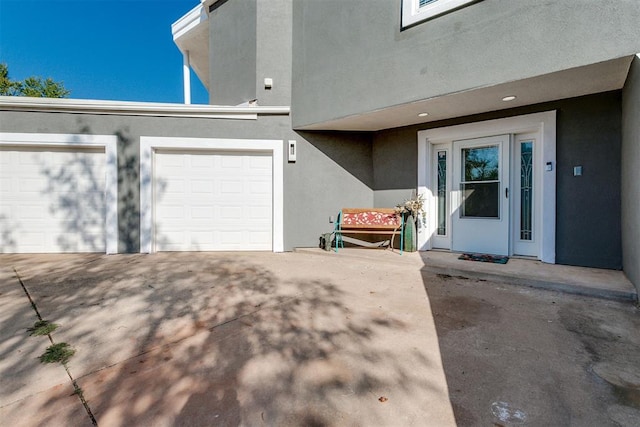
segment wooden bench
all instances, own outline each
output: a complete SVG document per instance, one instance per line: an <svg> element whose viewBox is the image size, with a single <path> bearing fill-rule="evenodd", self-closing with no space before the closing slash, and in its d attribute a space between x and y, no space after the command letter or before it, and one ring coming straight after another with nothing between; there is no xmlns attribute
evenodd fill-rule
<svg viewBox="0 0 640 427"><path fill-rule="evenodd" d="M402 255L403 247L403 240L404 222L401 214L397 214L393 208L343 208L339 214L334 228L335 238L335 249L337 253L339 247L344 247L343 234L348 234L391 235L391 240L390 245L393 250L394 235L400 235L400 252ZM364 246L373 246L371 245L366 245L367 242L351 239L350 242Z"/></svg>

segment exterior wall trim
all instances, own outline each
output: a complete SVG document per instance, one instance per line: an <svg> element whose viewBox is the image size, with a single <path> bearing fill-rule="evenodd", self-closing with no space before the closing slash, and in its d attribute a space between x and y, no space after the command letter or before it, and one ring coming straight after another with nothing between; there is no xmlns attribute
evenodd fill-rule
<svg viewBox="0 0 640 427"><path fill-rule="evenodd" d="M273 160L273 212L272 239L274 252L284 252L284 166L283 162L284 150L282 140L191 138L154 137L140 136L140 253L153 253L153 181L152 158L153 152L159 148L195 150L221 150L270 152Z"/></svg>
<svg viewBox="0 0 640 427"><path fill-rule="evenodd" d="M104 114L138 116L182 117L248 120L257 120L258 115L290 115L290 106L217 106L205 105L137 102L92 100L82 100L51 98L40 98L5 96L0 96L0 110L56 112L64 112L82 114Z"/></svg>
<svg viewBox="0 0 640 427"><path fill-rule="evenodd" d="M419 0L402 0L402 27L403 29L419 23L426 20L465 6L480 0L437 0L422 7L419 7Z"/></svg>
<svg viewBox="0 0 640 427"><path fill-rule="evenodd" d="M552 171L544 171L542 177L542 186L541 209L542 227L540 253L540 259L546 263L555 264L556 214L556 110L545 112L525 115L425 130L418 132L418 193L424 195L425 200L430 200L434 197L431 191L431 177L428 160L432 158L432 145L437 144L449 143L455 140L477 138L493 135L523 133L535 131L540 133L542 140L542 164L552 163ZM423 227L418 234L418 247L422 250L431 250L431 242L429 236L430 229Z"/></svg>
<svg viewBox="0 0 640 427"><path fill-rule="evenodd" d="M208 18L208 14L202 4L200 3L171 25L171 28L174 41L187 34L201 23L206 22Z"/></svg>
<svg viewBox="0 0 640 427"><path fill-rule="evenodd" d="M113 135L62 134L32 133L0 133L0 146L17 146L79 148L89 148L102 147L105 151L105 223L106 254L114 254L118 252L118 212L117 203L118 199L117 186L117 136Z"/></svg>

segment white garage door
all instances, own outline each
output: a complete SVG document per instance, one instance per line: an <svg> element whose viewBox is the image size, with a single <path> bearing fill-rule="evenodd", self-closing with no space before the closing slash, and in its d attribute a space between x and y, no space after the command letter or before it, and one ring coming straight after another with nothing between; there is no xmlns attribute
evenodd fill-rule
<svg viewBox="0 0 640 427"><path fill-rule="evenodd" d="M0 147L0 252L9 253L105 252L105 149L53 148L8 147Z"/></svg>
<svg viewBox="0 0 640 427"><path fill-rule="evenodd" d="M155 226L154 235L155 249L159 251L215 251L238 250L272 250L272 200L273 180L271 155L253 152L171 151L156 151L154 162L154 206Z"/></svg>

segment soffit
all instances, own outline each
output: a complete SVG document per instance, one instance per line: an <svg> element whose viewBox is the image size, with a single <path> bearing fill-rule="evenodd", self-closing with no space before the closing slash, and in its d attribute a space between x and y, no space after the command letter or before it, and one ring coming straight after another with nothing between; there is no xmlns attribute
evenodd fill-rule
<svg viewBox="0 0 640 427"><path fill-rule="evenodd" d="M197 6L178 20L172 26L172 32L174 41L183 55L188 51L190 65L207 90L209 90L209 38L207 5L203 3Z"/></svg>
<svg viewBox="0 0 640 427"><path fill-rule="evenodd" d="M295 128L302 130L374 131L443 120L486 112L501 110L620 89L624 86L633 55L608 61L487 87L483 87L389 107L356 115ZM505 103L502 98L509 95L515 95L517 99ZM425 117L417 117L424 112L430 113Z"/></svg>

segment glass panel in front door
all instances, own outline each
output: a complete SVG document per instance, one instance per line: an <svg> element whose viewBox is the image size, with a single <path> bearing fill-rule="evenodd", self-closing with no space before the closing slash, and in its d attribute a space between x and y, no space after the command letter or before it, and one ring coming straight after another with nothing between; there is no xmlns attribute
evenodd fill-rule
<svg viewBox="0 0 640 427"><path fill-rule="evenodd" d="M500 165L500 145L495 145L481 147L463 148L461 157L462 163L462 174L460 186L462 201L460 212L460 218L500 218Z"/></svg>

